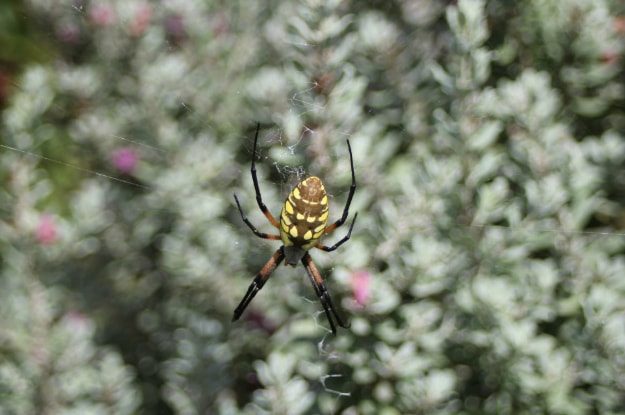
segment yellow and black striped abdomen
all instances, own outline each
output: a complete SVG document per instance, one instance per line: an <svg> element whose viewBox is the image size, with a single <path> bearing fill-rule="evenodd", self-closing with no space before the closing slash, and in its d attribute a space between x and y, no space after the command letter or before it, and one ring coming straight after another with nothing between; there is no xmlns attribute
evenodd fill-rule
<svg viewBox="0 0 625 415"><path fill-rule="evenodd" d="M305 250L312 248L322 236L326 227L329 211L328 198L321 180L317 177L309 177L302 181L291 191L284 204L281 212L280 221L280 232L282 241L285 246L298 246Z"/></svg>

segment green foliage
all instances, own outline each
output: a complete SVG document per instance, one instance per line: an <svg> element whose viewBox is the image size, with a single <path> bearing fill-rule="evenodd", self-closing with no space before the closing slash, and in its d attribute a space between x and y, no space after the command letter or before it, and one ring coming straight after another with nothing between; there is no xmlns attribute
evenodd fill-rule
<svg viewBox="0 0 625 415"><path fill-rule="evenodd" d="M625 31L625 8L616 0L583 0L507 2L483 0L378 2L300 0L264 3L199 1L149 3L142 0L74 3L28 0L27 18L45 27L59 54L53 61L27 65L1 118L0 162L0 413L123 413L414 414L620 413L625 411L625 238L624 234L625 88L622 67ZM353 326L333 337L303 269L279 267L239 322L231 323L232 311L276 244L257 240L241 221L231 196L236 191L250 220L264 231L271 229L256 205L249 170L255 121L263 123L257 165L264 200L275 214L292 181L306 172L322 178L331 195L331 219L338 216L351 180L345 138L353 147L358 185L350 213L360 212L351 240L332 255L312 252L338 305L349 315Z"/></svg>

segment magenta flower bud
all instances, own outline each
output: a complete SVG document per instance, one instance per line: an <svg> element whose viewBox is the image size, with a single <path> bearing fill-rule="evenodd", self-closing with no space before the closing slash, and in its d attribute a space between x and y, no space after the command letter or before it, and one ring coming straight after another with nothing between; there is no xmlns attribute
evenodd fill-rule
<svg viewBox="0 0 625 415"><path fill-rule="evenodd" d="M354 299L359 305L364 306L369 301L371 293L371 287L372 279L371 274L367 271L357 271L352 274L351 279L352 294Z"/></svg>
<svg viewBox="0 0 625 415"><path fill-rule="evenodd" d="M112 155L112 162L116 169L122 173L129 175L133 173L135 169L138 162L138 156L135 150L128 147L124 147L115 150Z"/></svg>
<svg viewBox="0 0 625 415"><path fill-rule="evenodd" d="M54 243L57 239L57 227L53 216L49 214L43 214L40 218L39 224L36 229L36 238L39 243L43 245L48 245Z"/></svg>
<svg viewBox="0 0 625 415"><path fill-rule="evenodd" d="M110 5L104 4L96 4L89 10L89 17L92 23L98 26L105 27L112 25L115 21L116 18L114 9Z"/></svg>
<svg viewBox="0 0 625 415"><path fill-rule="evenodd" d="M146 30L151 22L153 11L151 5L144 3L139 5L136 11L130 24L130 33L134 36L139 36L143 34Z"/></svg>

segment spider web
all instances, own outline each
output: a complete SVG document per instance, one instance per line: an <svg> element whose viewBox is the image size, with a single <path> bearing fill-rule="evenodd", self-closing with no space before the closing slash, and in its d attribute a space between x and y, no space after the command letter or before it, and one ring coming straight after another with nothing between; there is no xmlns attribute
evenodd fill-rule
<svg viewBox="0 0 625 415"><path fill-rule="evenodd" d="M334 349L333 341L334 337L329 327L326 315L318 297L312 298L305 295L300 297L316 310L309 313L309 318L313 319L316 330L324 334L317 343L318 358L325 362L328 367L333 367L341 364L343 357L341 353ZM315 102L307 96L320 85L316 82L311 82L308 87L293 93L289 100L291 104L291 111L296 111L299 118L317 115L322 116L327 109L327 105ZM333 379L342 379L345 375L339 371L335 372L331 371L320 376L318 380L320 385L327 394L334 396L332 412L336 412L340 406L340 399L347 399L352 396L352 392L337 389L329 385ZM305 172L305 165L299 165L285 168L279 171L283 178L288 184L288 193L293 186L305 176L315 174L315 172ZM300 135L293 144L287 145L288 150L293 154L297 151L301 151L306 137L309 137L311 141L315 139L316 131L304 125ZM343 193L347 193L348 189L336 190L336 186L326 186L328 197L332 198ZM330 282L335 267L330 267L325 274L326 285ZM303 285L307 291L312 292L308 279L302 276ZM351 137L351 133L343 131L334 131L333 133L339 134L347 138ZM317 46L305 43L299 45L313 48ZM335 306L341 309L341 304ZM331 217L328 222L333 222ZM275 165L277 169L281 168Z"/></svg>

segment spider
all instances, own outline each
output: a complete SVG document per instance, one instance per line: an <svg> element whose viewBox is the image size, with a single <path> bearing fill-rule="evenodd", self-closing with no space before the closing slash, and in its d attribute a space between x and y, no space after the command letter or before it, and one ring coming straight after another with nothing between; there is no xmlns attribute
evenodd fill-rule
<svg viewBox="0 0 625 415"><path fill-rule="evenodd" d="M356 213L345 236L332 246L322 245L319 241L321 237L331 233L345 222L349 213L349 209L356 187L353 159L349 139L347 142L350 159L352 182L341 218L327 227L329 208L328 198L321 180L314 176L308 177L298 183L292 190L283 204L279 223L274 217L263 202L258 182L255 165L255 157L260 124L257 123L251 168L251 174L258 206L270 223L279 230L279 235L262 233L247 219L235 193L234 198L243 221L257 237L272 240L281 240L282 244L257 274L234 313L232 321L238 320L245 309L281 262L294 267L301 261L320 301L330 325L332 333L336 336L336 329L332 316L336 320L337 324L345 329L351 326L343 321L337 313L329 293L326 288L323 278L314 263L308 251L315 248L328 252L333 251L350 239L357 215Z"/></svg>

